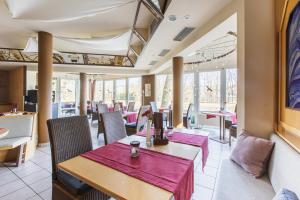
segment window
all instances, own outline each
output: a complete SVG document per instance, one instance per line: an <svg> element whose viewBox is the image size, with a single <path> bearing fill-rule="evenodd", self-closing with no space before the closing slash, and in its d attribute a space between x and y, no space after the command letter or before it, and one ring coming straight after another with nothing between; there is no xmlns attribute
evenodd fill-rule
<svg viewBox="0 0 300 200"><path fill-rule="evenodd" d="M157 75L156 78L156 97L157 107L160 108L166 108L172 105L172 98L173 82L173 78L172 74L166 74L168 75L163 74L165 75Z"/></svg>
<svg viewBox="0 0 300 200"><path fill-rule="evenodd" d="M124 79L119 79L121 80L116 80L115 83L116 84L115 87L116 92L115 93L116 97L115 95L115 100L118 102L123 102L124 106L127 100L126 93L126 80Z"/></svg>
<svg viewBox="0 0 300 200"><path fill-rule="evenodd" d="M101 101L103 101L103 81L97 80L95 84L95 87L94 100L98 102Z"/></svg>
<svg viewBox="0 0 300 200"><path fill-rule="evenodd" d="M113 98L114 100L114 85L112 80L108 80L110 81L105 81L104 84L105 84L104 87L105 85L104 96L104 100L106 104L111 105L112 103Z"/></svg>
<svg viewBox="0 0 300 200"><path fill-rule="evenodd" d="M61 79L61 102L66 103L75 103L76 101L76 81L71 79Z"/></svg>
<svg viewBox="0 0 300 200"><path fill-rule="evenodd" d="M212 111L219 110L220 108L220 98L221 94L220 89L220 71L212 71L208 72L200 72L199 75L199 110L202 111Z"/></svg>
<svg viewBox="0 0 300 200"><path fill-rule="evenodd" d="M194 102L194 73L187 73L189 74L184 74L183 87L183 108L184 112L188 112L187 111L189 104Z"/></svg>
<svg viewBox="0 0 300 200"><path fill-rule="evenodd" d="M235 68L231 68L233 69L226 69L226 110L233 112L235 111L235 109L237 102L237 69Z"/></svg>
<svg viewBox="0 0 300 200"><path fill-rule="evenodd" d="M141 77L137 77L135 78L129 78L128 81L128 101L134 101L135 103L135 107L136 109L140 108L141 104L142 104L141 99Z"/></svg>

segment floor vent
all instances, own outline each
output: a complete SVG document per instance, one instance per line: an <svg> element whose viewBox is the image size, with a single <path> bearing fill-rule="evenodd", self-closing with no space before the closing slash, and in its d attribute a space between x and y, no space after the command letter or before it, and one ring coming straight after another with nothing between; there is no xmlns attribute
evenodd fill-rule
<svg viewBox="0 0 300 200"><path fill-rule="evenodd" d="M186 27L182 29L176 36L173 40L176 41L181 41L185 39L195 28L193 27Z"/></svg>

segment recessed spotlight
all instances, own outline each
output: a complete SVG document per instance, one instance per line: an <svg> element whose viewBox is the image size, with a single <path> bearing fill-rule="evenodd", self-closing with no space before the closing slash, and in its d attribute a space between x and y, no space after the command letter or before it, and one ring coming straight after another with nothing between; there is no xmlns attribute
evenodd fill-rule
<svg viewBox="0 0 300 200"><path fill-rule="evenodd" d="M184 18L186 20L190 20L191 18L191 16L189 15L185 15Z"/></svg>
<svg viewBox="0 0 300 200"><path fill-rule="evenodd" d="M168 17L168 21L172 21L170 22L176 21L177 18L176 15L169 15Z"/></svg>

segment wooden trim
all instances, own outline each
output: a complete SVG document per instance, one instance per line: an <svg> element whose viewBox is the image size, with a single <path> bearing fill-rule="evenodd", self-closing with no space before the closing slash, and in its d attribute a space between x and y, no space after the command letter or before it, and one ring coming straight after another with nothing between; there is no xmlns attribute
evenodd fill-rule
<svg viewBox="0 0 300 200"><path fill-rule="evenodd" d="M279 76L278 81L279 79L278 103L278 118L276 130L277 134L282 138L290 145L300 153L300 126L299 122L300 116L300 111L295 109L287 108L286 105L286 46L286 31L288 24L289 17L294 8L296 7L300 0L286 0L285 3L281 22L280 29L279 52Z"/></svg>

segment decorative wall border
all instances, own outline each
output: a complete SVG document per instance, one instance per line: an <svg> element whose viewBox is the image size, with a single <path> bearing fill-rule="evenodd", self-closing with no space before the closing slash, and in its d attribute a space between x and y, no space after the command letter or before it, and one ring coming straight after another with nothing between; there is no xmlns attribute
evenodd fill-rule
<svg viewBox="0 0 300 200"><path fill-rule="evenodd" d="M119 55L94 54L88 53L65 52L58 53L53 53L53 64L79 65L87 65L100 66L123 67L134 67L134 66L127 56ZM9 62L32 63L38 63L38 53L26 53L21 49L4 48L0 48L0 62Z"/></svg>

